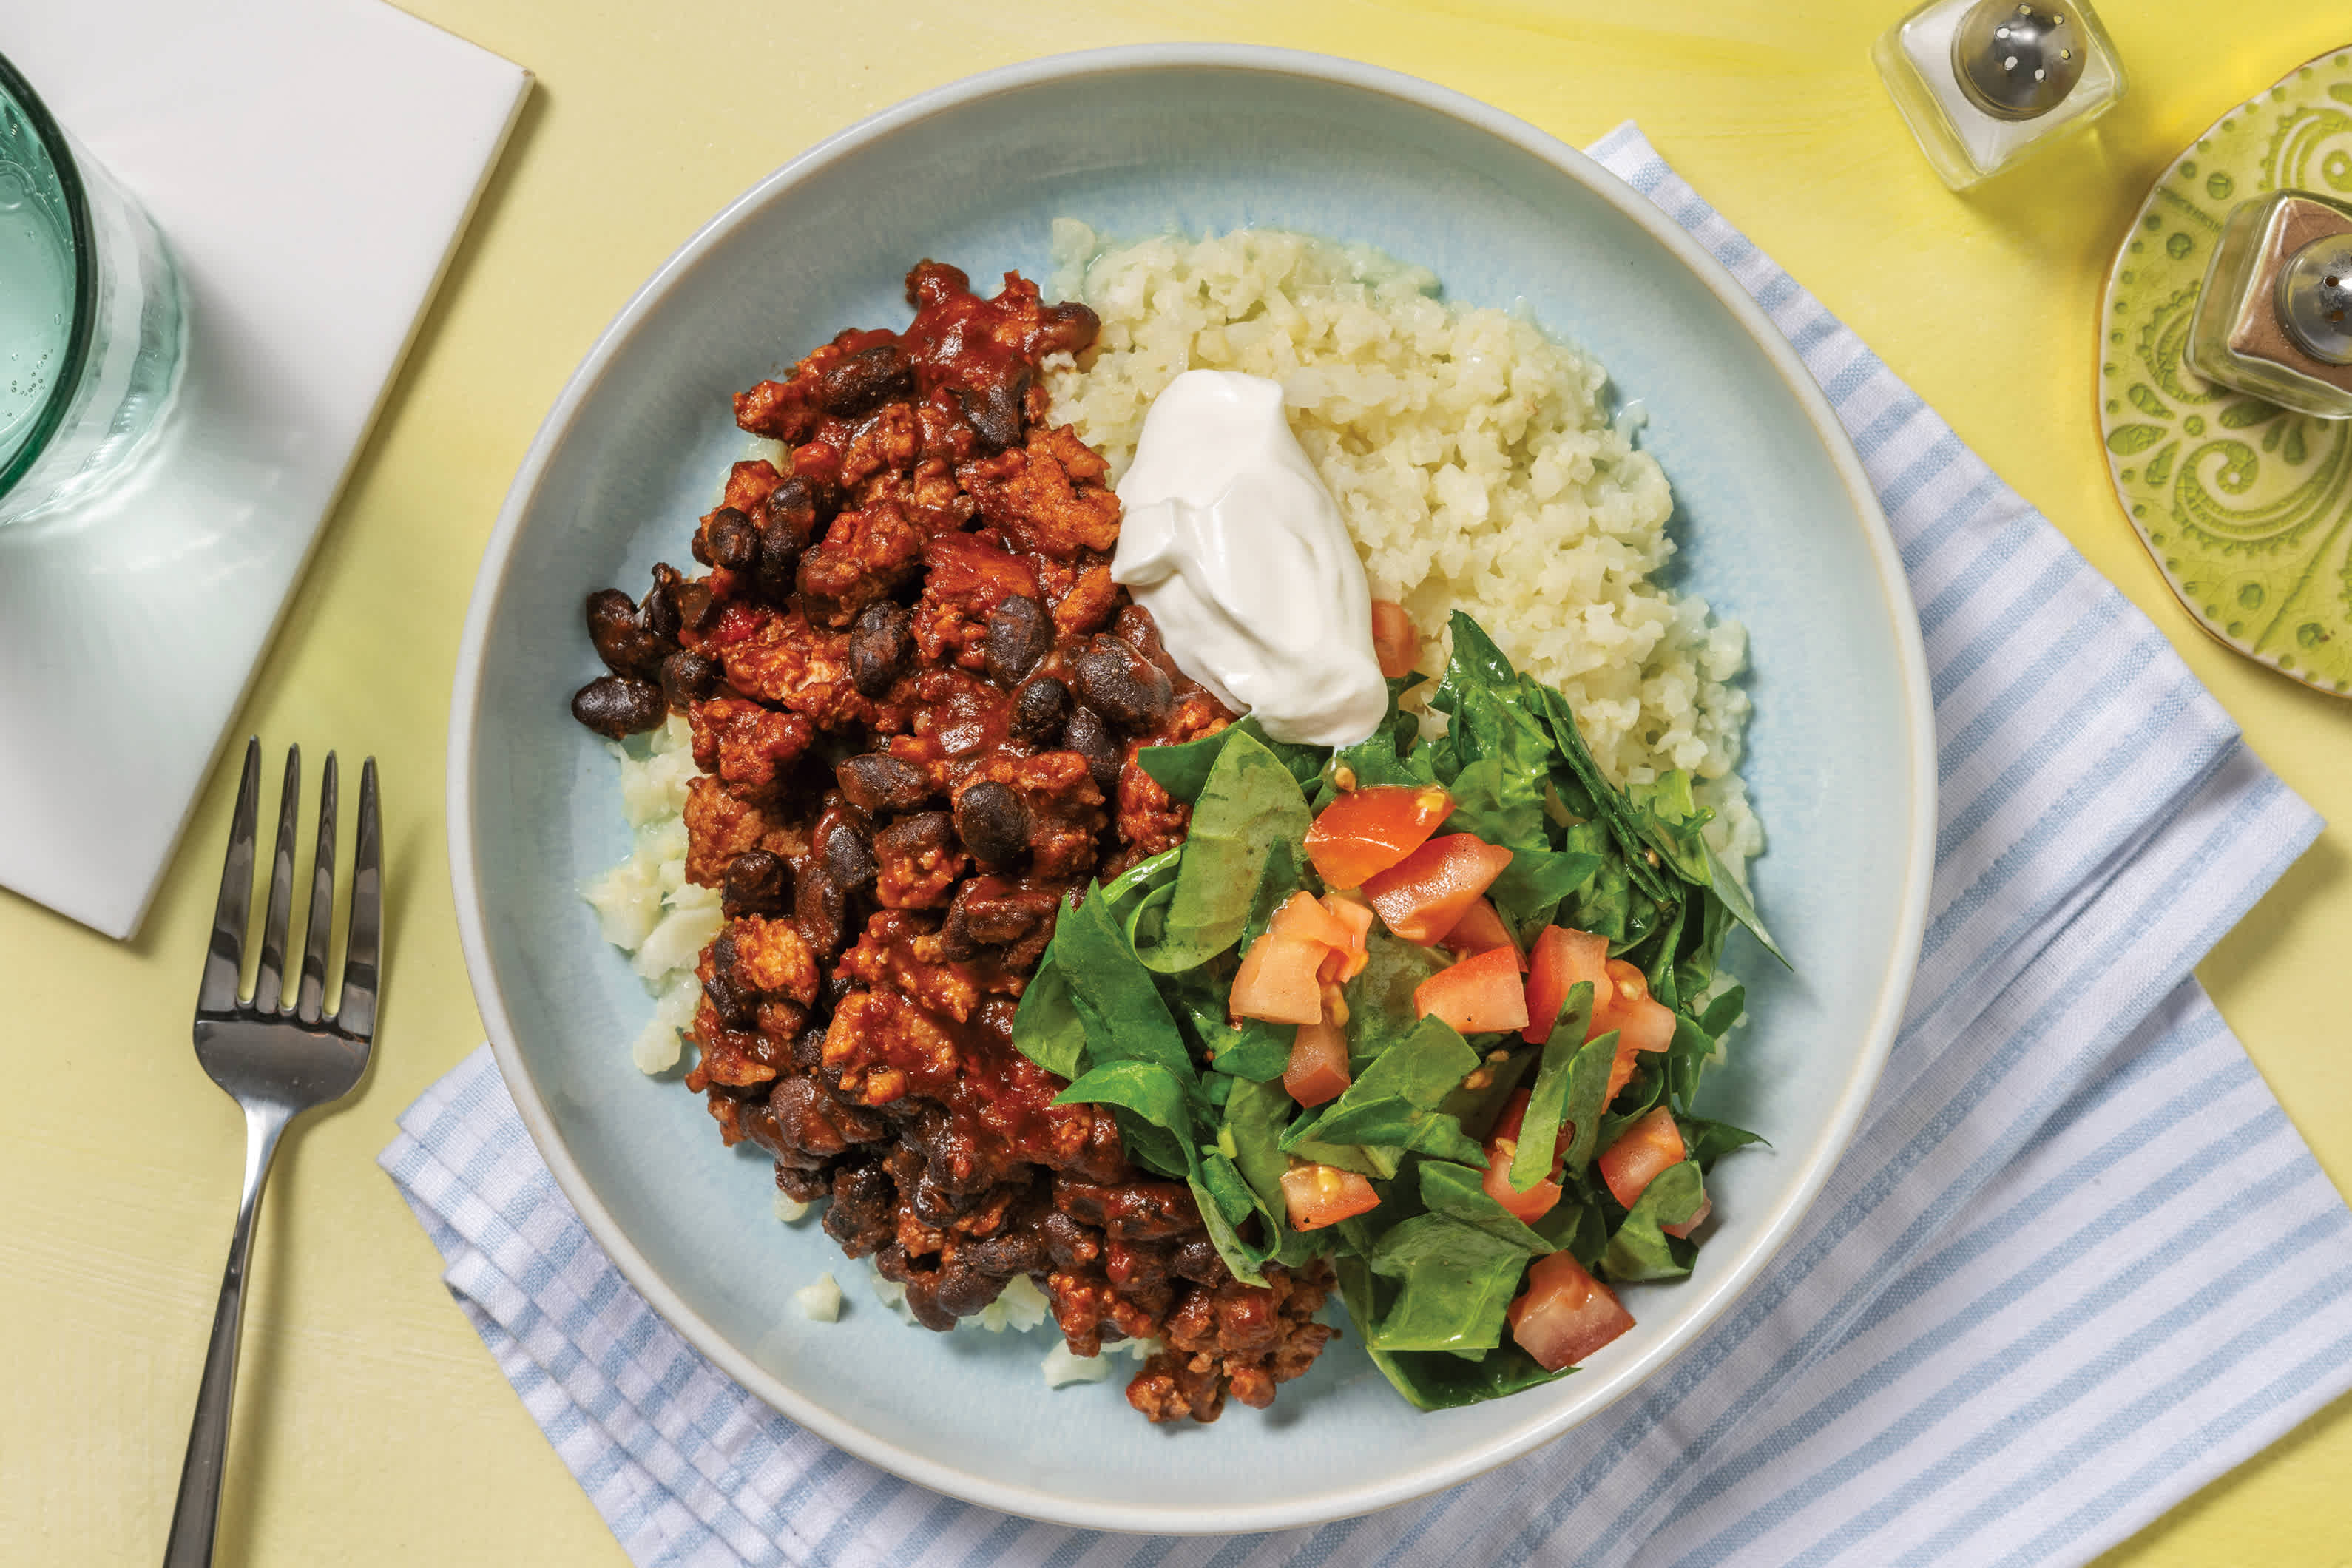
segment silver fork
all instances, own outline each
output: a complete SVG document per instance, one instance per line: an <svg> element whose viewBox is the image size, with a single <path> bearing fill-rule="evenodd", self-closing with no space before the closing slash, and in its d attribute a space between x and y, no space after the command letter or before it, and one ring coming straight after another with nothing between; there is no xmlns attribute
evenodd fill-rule
<svg viewBox="0 0 2352 1568"><path fill-rule="evenodd" d="M331 752L323 772L308 936L301 951L298 999L290 1013L281 1005L291 903L300 769L299 746L289 750L257 984L251 1002L239 1002L240 978L255 867L260 747L257 737L248 743L194 1026L194 1048L205 1073L243 1108L247 1126L244 1183L164 1558L165 1568L203 1568L213 1557L253 1230L262 1189L281 1134L299 1111L340 1098L356 1084L368 1062L376 1009L382 910L380 830L375 762L364 763L341 1006L331 1016L322 1013L333 903L338 764Z"/></svg>

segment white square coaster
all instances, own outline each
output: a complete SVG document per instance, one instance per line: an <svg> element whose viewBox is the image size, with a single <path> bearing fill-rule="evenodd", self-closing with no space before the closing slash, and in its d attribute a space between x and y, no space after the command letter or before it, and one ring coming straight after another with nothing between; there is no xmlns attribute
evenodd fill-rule
<svg viewBox="0 0 2352 1568"><path fill-rule="evenodd" d="M0 0L0 45L78 140L147 206L171 245L187 292L191 338L178 400L128 481L68 514L0 529L0 883L117 938L139 926L218 744L530 86L528 72L377 0Z"/></svg>

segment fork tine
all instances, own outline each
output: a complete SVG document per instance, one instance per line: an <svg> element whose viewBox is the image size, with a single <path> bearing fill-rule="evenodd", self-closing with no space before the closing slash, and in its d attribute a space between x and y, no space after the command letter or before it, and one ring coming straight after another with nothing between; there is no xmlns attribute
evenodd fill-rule
<svg viewBox="0 0 2352 1568"><path fill-rule="evenodd" d="M198 1007L201 1012L225 1013L235 1009L238 1001L244 941L251 898L256 844L259 751L257 736L248 740L232 823L213 931L201 980Z"/></svg>
<svg viewBox="0 0 2352 1568"><path fill-rule="evenodd" d="M379 947L382 916L381 836L376 763L372 756L363 762L345 972L335 1023L339 1028L366 1043L371 1037L375 1016L379 978Z"/></svg>
<svg viewBox="0 0 2352 1568"><path fill-rule="evenodd" d="M334 889L335 841L338 801L338 767L336 754L331 751L323 765L309 925L302 960L295 1016L304 1025L318 1025L321 1017L326 963L331 939Z"/></svg>
<svg viewBox="0 0 2352 1568"><path fill-rule="evenodd" d="M282 1010L283 976L289 924L300 772L299 745L289 747L281 794L281 809L272 868L262 947L252 1006L263 1014L276 1014Z"/></svg>

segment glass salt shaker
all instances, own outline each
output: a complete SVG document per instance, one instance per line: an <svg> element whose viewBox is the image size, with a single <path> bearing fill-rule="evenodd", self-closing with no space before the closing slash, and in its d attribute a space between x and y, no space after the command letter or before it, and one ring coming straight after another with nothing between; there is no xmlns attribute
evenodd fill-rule
<svg viewBox="0 0 2352 1568"><path fill-rule="evenodd" d="M2210 263L2184 351L2185 363L2200 376L2304 414L2329 419L2352 418L2352 205L2305 192L2281 191L2244 202L2231 212Z"/></svg>
<svg viewBox="0 0 2352 1568"><path fill-rule="evenodd" d="M2094 11L2077 0L1929 0L1880 37L1873 47L1874 63L1937 175L1955 191L1970 187L2066 133L2083 129L2121 98L2126 85L2118 55Z"/></svg>

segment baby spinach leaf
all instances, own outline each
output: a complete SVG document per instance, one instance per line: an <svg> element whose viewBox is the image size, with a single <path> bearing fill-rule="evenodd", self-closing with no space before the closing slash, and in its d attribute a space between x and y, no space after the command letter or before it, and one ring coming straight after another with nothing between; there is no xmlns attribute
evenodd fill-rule
<svg viewBox="0 0 2352 1568"><path fill-rule="evenodd" d="M1690 1116L1677 1116L1677 1124L1683 1135L1688 1158L1703 1170L1708 1170L1721 1154L1750 1143L1768 1143L1760 1135L1729 1124Z"/></svg>
<svg viewBox="0 0 2352 1568"><path fill-rule="evenodd" d="M1174 879L1183 849L1181 844L1135 864L1108 883L1102 885L1103 897L1116 909L1121 907L1130 898L1170 884Z"/></svg>
<svg viewBox="0 0 2352 1568"><path fill-rule="evenodd" d="M1348 1089L1318 1114L1295 1125L1283 1142L1286 1149L1310 1136L1321 1142L1390 1143L1442 1153L1466 1142L1451 1117L1438 1117L1433 1108L1478 1065L1479 1056L1456 1031L1435 1017L1424 1018L1361 1068ZM1483 1156L1472 1143L1473 1157L1483 1165Z"/></svg>
<svg viewBox="0 0 2352 1568"><path fill-rule="evenodd" d="M1633 885L1663 904L1674 898L1651 858L1651 854L1625 803L1602 774L1585 746L1565 697L1555 689L1544 687L1528 678L1522 682L1530 705L1546 715L1565 766L1594 805L1596 816L1606 825L1620 852L1624 871Z"/></svg>
<svg viewBox="0 0 2352 1568"><path fill-rule="evenodd" d="M1206 1190L1230 1224L1237 1226L1256 1210L1256 1196L1233 1163L1219 1151L1208 1149L1201 1152L1201 1186Z"/></svg>
<svg viewBox="0 0 2352 1568"><path fill-rule="evenodd" d="M1318 814L1340 794L1333 779L1343 768L1352 778L1352 787L1383 784L1424 785L1435 783L1430 750L1419 744L1419 717L1399 706L1402 693L1428 679L1418 671L1387 680L1387 705L1382 720L1364 740L1333 751L1318 780L1308 789L1312 805Z"/></svg>
<svg viewBox="0 0 2352 1568"><path fill-rule="evenodd" d="M1185 1084L1161 1064L1141 1059L1121 1059L1096 1067L1075 1080L1055 1098L1054 1104L1102 1103L1132 1110L1155 1126L1188 1138L1192 1128L1191 1101Z"/></svg>
<svg viewBox="0 0 2352 1568"><path fill-rule="evenodd" d="M1388 1351L1485 1350L1500 1344L1506 1311L1524 1273L1528 1256L1522 1247L1444 1215L1432 1213L1403 1221L1383 1234L1366 1260L1373 1272L1400 1279L1402 1288L1366 1336L1368 1344Z"/></svg>
<svg viewBox="0 0 2352 1568"><path fill-rule="evenodd" d="M1515 1192L1526 1193L1549 1176L1569 1097L1572 1065L1581 1050L1592 1007L1593 987L1591 982L1579 982L1571 987L1542 1053L1541 1063L1530 1093L1509 1171L1510 1185Z"/></svg>
<svg viewBox="0 0 2352 1568"><path fill-rule="evenodd" d="M1601 1260L1611 1279L1628 1282L1671 1278L1688 1274L1697 1249L1686 1239L1664 1235L1662 1225L1685 1223L1696 1212L1705 1194L1699 1166L1687 1159L1654 1176L1612 1237Z"/></svg>
<svg viewBox="0 0 2352 1568"><path fill-rule="evenodd" d="M1398 1095L1368 1100L1317 1119L1313 1130L1317 1138L1333 1142L1385 1145L1484 1166L1486 1155L1478 1143L1465 1136L1453 1115L1418 1106ZM1307 1140L1286 1137L1285 1147L1294 1151Z"/></svg>
<svg viewBox="0 0 2352 1568"><path fill-rule="evenodd" d="M1542 1237L1507 1211L1485 1190L1483 1173L1465 1166L1435 1159L1422 1160L1418 1171L1420 1194L1430 1213L1443 1215L1514 1247L1530 1256L1540 1256L1554 1249Z"/></svg>
<svg viewBox="0 0 2352 1568"><path fill-rule="evenodd" d="M1597 1265L1607 1246L1609 1232L1601 1205L1591 1189L1589 1179L1572 1174L1564 1182L1562 1202L1531 1226L1544 1239L1550 1250L1567 1250L1590 1270Z"/></svg>
<svg viewBox="0 0 2352 1568"><path fill-rule="evenodd" d="M1193 966L1234 946L1249 921L1276 848L1286 850L1301 842L1312 820L1296 778L1266 747L1246 733L1234 733L1220 750L1204 780L1183 848L1161 943L1154 950L1153 965L1164 972Z"/></svg>
<svg viewBox="0 0 2352 1568"><path fill-rule="evenodd" d="M1481 1142L1490 1133L1506 1102L1523 1077L1535 1067L1539 1052L1511 1041L1511 1048L1491 1047L1479 1068L1441 1101L1438 1110L1456 1119L1466 1137ZM1474 1088L1482 1073L1486 1077L1486 1084Z"/></svg>
<svg viewBox="0 0 2352 1568"><path fill-rule="evenodd" d="M1366 968L1342 987L1348 1008L1351 1071L1360 1074L1366 1066L1410 1034L1418 1015L1412 998L1417 986L1447 964L1446 955L1395 937L1376 922L1367 934Z"/></svg>
<svg viewBox="0 0 2352 1568"><path fill-rule="evenodd" d="M1602 1124L1608 1100L1608 1083L1613 1068L1618 1034L1613 1029L1582 1045L1570 1063L1567 1087L1560 1113L1562 1123L1573 1126L1570 1144L1564 1154L1565 1169L1580 1177L1601 1145Z"/></svg>
<svg viewBox="0 0 2352 1568"><path fill-rule="evenodd" d="M1212 1067L1216 1073L1262 1083L1280 1079L1286 1069L1297 1026L1250 1019L1238 1028L1227 1028L1223 1039L1213 1047Z"/></svg>
<svg viewBox="0 0 2352 1568"><path fill-rule="evenodd" d="M1239 1079L1227 1097L1220 1143L1232 1145L1226 1152L1238 1171L1259 1198L1278 1215L1286 1207L1279 1180L1289 1164L1279 1145L1280 1133L1290 1119L1295 1104L1279 1084Z"/></svg>
<svg viewBox="0 0 2352 1568"><path fill-rule="evenodd" d="M1332 1144L1305 1138L1286 1146L1288 1153L1299 1159L1329 1165L1383 1181L1396 1176L1405 1152L1391 1145Z"/></svg>
<svg viewBox="0 0 2352 1568"><path fill-rule="evenodd" d="M1711 849L1707 848L1706 854L1708 874L1707 887L1709 894L1730 917L1748 929L1767 952L1788 967L1793 967L1780 949L1762 922L1745 888Z"/></svg>
<svg viewBox="0 0 2352 1568"><path fill-rule="evenodd" d="M1511 686L1517 674L1509 660L1471 616L1456 610L1449 619L1449 661L1437 687L1429 698L1429 707L1450 715L1459 709L1462 694L1468 689Z"/></svg>
<svg viewBox="0 0 2352 1568"><path fill-rule="evenodd" d="M1045 1070L1066 1080L1076 1077L1082 1069L1086 1037L1065 975L1050 953L1042 958L1015 1010L1012 1038L1015 1048Z"/></svg>
<svg viewBox="0 0 2352 1568"><path fill-rule="evenodd" d="M1276 741L1268 736L1255 716L1248 716L1216 731L1188 742L1139 748L1136 759L1139 766L1175 800L1189 805L1195 804L1217 758L1229 740L1236 735L1249 735L1285 765L1302 788L1315 779L1322 768L1329 748Z"/></svg>
<svg viewBox="0 0 2352 1568"><path fill-rule="evenodd" d="M1419 1409L1431 1410L1460 1407L1515 1394L1569 1374L1574 1368L1548 1373L1515 1342L1505 1342L1469 1360L1452 1352L1389 1352L1367 1345L1370 1359L1403 1396ZM1366 1337L1395 1287L1372 1274L1361 1260L1342 1256L1334 1261L1343 1300L1360 1336Z"/></svg>
<svg viewBox="0 0 2352 1568"><path fill-rule="evenodd" d="M1172 1072L1158 1063L1139 1059L1122 1059L1092 1068L1067 1087L1054 1103L1101 1103L1112 1105L1128 1156L1166 1176L1182 1179L1192 1175L1198 1158L1192 1153L1192 1121L1186 1086Z"/></svg>
<svg viewBox="0 0 2352 1568"><path fill-rule="evenodd" d="M1734 984L1710 1001L1699 1017L1700 1026L1710 1037L1718 1041L1736 1025L1744 1012L1745 1003L1744 986Z"/></svg>
<svg viewBox="0 0 2352 1568"><path fill-rule="evenodd" d="M1675 768L1646 784L1629 784L1624 792L1629 810L1648 842L1682 879L1698 887L1708 883L1707 851L1701 829L1715 816L1712 811L1696 805L1689 773Z"/></svg>
<svg viewBox="0 0 2352 1568"><path fill-rule="evenodd" d="M1163 1067L1186 1085L1195 1076L1189 1052L1150 973L1139 959L1098 887L1075 910L1066 910L1059 917L1054 940L1055 967L1063 974L1072 1004L1085 1033L1087 1063L1096 1068L1128 1059L1149 1061Z"/></svg>
<svg viewBox="0 0 2352 1568"><path fill-rule="evenodd" d="M1676 1015L1675 1030L1665 1055L1664 1072L1668 1094L1675 1103L1687 1107L1695 1097L1705 1063L1713 1053L1715 1041L1686 1015Z"/></svg>
<svg viewBox="0 0 2352 1568"><path fill-rule="evenodd" d="M1244 1284L1263 1287L1265 1282L1258 1266L1273 1252L1271 1247L1262 1251L1243 1241L1218 1200L1216 1194L1205 1184L1202 1176L1189 1177L1188 1184L1212 1243L1234 1277Z"/></svg>

